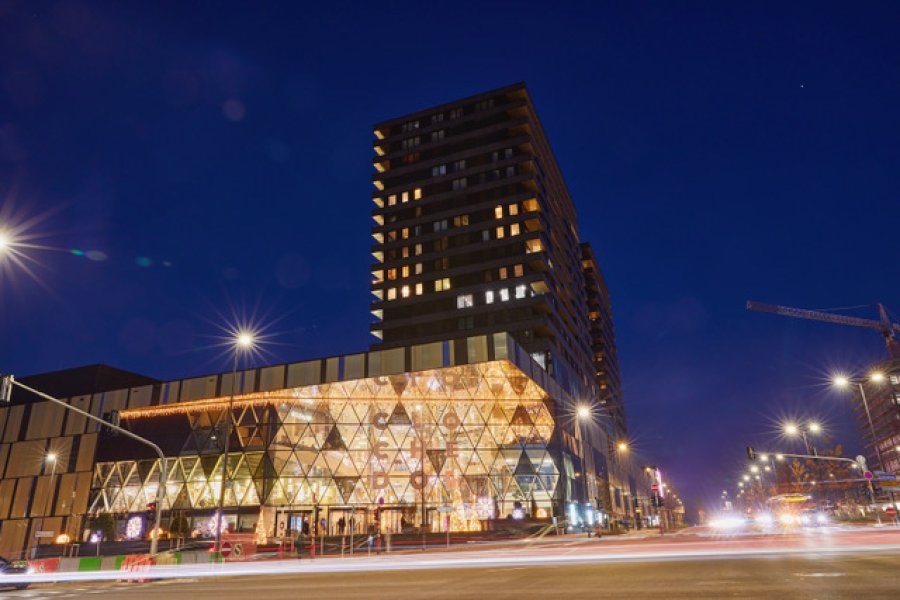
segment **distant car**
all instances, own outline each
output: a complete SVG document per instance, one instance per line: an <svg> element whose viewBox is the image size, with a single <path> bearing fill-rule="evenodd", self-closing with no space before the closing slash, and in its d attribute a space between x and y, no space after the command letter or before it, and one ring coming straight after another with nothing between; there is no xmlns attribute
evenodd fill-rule
<svg viewBox="0 0 900 600"><path fill-rule="evenodd" d="M13 563L0 555L0 587L9 587L20 590L27 588L29 584L27 583L23 583L7 584L5 580L5 575L16 575L29 573L26 565L18 565Z"/></svg>

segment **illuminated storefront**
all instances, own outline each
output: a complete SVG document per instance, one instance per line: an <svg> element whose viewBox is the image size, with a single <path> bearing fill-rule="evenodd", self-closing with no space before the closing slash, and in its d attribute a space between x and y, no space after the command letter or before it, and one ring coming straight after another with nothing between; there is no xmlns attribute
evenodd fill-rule
<svg viewBox="0 0 900 600"><path fill-rule="evenodd" d="M562 513L572 486L560 473L561 456L556 441L561 389L505 335L469 339L468 354L484 361L436 367L461 353L444 344L400 350L404 367L428 364L433 367L372 376L374 371L389 370L390 350L338 358L331 382L289 386L237 395L231 411L232 428L224 506L230 530L253 531L261 517L270 536L297 530L315 514L330 535L349 530L397 532L425 525L431 531L483 529L486 521L499 517L546 517ZM122 419L134 431L159 441L170 458L163 509L168 517L183 516L197 534L206 534L223 486L221 458L229 397L217 397L123 410ZM159 459L141 459L137 449L110 437L101 442L93 477L91 511L127 515L142 513L155 498L159 483ZM327 377L327 363L306 370ZM353 373L366 373L367 377L352 378Z"/></svg>

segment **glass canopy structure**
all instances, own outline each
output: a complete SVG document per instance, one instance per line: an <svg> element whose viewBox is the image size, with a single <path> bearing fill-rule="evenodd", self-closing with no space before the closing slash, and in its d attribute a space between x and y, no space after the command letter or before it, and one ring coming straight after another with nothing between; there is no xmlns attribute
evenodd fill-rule
<svg viewBox="0 0 900 600"><path fill-rule="evenodd" d="M168 514L184 516L201 535L214 513L223 484L221 464L226 417L232 419L225 490L225 516L231 530L252 531L261 517L273 534L298 529L315 514L330 534L341 534L348 525L359 531L397 532L422 525L433 531L482 529L486 520L513 515L547 518L569 495L560 477L562 458L554 448L557 402L533 377L531 360L503 338L491 341L493 360L245 393L236 396L229 412L229 396L141 407L124 411L121 416L132 430L163 441L169 472L162 509ZM159 459L139 458L130 449L113 444L101 455L121 457L109 461L98 455L92 482L92 511L125 514L141 513L155 500L159 483ZM556 384L541 371L542 384ZM523 371L517 356L528 363Z"/></svg>

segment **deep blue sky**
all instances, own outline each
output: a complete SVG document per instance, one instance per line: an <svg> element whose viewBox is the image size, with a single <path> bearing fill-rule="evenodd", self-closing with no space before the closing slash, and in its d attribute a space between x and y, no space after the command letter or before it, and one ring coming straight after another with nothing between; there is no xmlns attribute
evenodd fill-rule
<svg viewBox="0 0 900 600"><path fill-rule="evenodd" d="M860 367L884 354L877 333L744 311L747 298L819 309L883 302L900 312L897 238L900 141L900 8L894 3L567 3L453 3L437 5L392 3L205 3L0 2L0 217L10 222L12 214L42 217L32 229L48 247L103 252L105 261L49 250L31 252L40 284L19 270L0 279L0 371L27 374L99 361L166 379L228 368L210 340L231 310L280 317L267 361L288 361L367 348L372 122L523 79L527 82L576 203L582 238L594 243L612 291L628 412L638 450L670 471L689 499L707 498L739 473L745 443L776 447L773 421L782 415L819 415L851 450L859 444L845 400L822 385L828 368ZM851 313L875 316L871 306Z"/></svg>

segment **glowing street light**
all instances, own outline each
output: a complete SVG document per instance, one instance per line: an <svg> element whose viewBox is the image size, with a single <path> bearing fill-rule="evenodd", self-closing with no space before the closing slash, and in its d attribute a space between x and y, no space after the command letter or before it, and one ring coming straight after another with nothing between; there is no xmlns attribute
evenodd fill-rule
<svg viewBox="0 0 900 600"><path fill-rule="evenodd" d="M591 410L589 406L585 405L578 406L577 415L579 419L584 420L590 418L591 414Z"/></svg>
<svg viewBox="0 0 900 600"><path fill-rule="evenodd" d="M629 447L628 443L624 441L620 441L617 445L617 450L622 453L626 453L629 451Z"/></svg>
<svg viewBox="0 0 900 600"><path fill-rule="evenodd" d="M242 332L237 335L235 342L236 346L242 349L249 349L253 347L255 340L253 335L247 332Z"/></svg>
<svg viewBox="0 0 900 600"><path fill-rule="evenodd" d="M782 425L784 434L791 437L800 436L803 442L808 455L812 454L817 456L817 452L815 448L810 446L808 434L819 434L823 431L821 425L815 421L810 421L805 426L794 422L787 422Z"/></svg>

